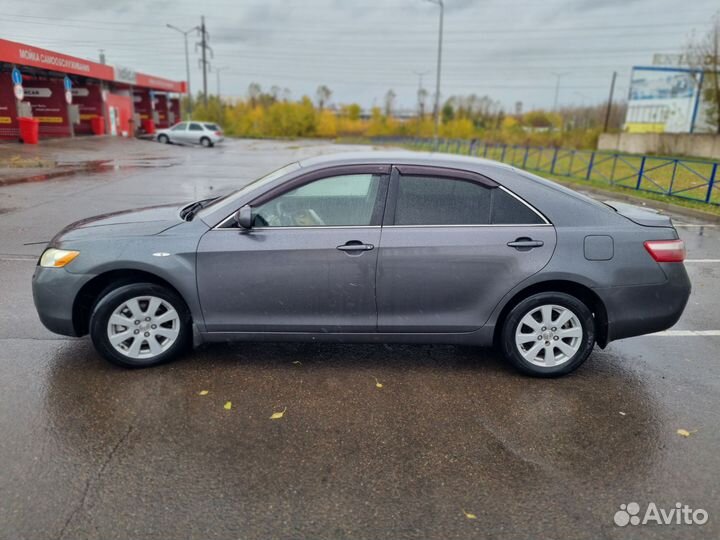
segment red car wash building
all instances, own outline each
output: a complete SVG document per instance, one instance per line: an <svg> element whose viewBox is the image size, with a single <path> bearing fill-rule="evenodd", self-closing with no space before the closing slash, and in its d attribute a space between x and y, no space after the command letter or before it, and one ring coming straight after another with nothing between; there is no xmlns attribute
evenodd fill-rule
<svg viewBox="0 0 720 540"><path fill-rule="evenodd" d="M31 138L33 130L39 139L55 137L108 134L126 136L133 136L138 133L152 133L156 127L167 127L180 120L180 94L186 93L186 83L145 74L126 68L102 64L11 41L0 39L0 140L14 140Z"/></svg>

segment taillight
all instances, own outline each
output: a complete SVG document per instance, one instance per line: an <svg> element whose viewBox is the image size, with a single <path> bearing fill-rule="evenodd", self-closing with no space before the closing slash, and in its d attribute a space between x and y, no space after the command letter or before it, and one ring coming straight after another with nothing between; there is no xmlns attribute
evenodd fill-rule
<svg viewBox="0 0 720 540"><path fill-rule="evenodd" d="M656 262L683 262L686 256L686 252L684 242L678 239L679 240L662 240L648 241L644 242L644 246Z"/></svg>
<svg viewBox="0 0 720 540"><path fill-rule="evenodd" d="M221 131L217 131L216 130L215 135L220 136L224 135L223 134L223 132Z"/></svg>

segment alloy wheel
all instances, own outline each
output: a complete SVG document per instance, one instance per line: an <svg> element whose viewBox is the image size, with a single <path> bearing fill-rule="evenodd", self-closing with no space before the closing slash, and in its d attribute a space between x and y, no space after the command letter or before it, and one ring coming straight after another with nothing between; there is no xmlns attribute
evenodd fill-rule
<svg viewBox="0 0 720 540"><path fill-rule="evenodd" d="M519 322L515 331L515 344L522 357L527 361L535 365L545 367L552 367L561 365L571 360L581 347L583 336L583 330L582 325L577 315L569 309L559 305L549 304L537 307L528 312Z"/></svg>
<svg viewBox="0 0 720 540"><path fill-rule="evenodd" d="M123 355L135 359L151 359L169 349L177 339L180 331L180 317L176 309L167 301L161 298L153 296L138 296L123 302L114 310L108 321L107 330L107 338L114 349Z"/></svg>

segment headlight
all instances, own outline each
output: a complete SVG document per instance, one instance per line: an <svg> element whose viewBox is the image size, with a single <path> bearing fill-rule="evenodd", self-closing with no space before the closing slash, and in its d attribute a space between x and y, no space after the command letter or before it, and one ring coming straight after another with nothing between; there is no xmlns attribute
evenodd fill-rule
<svg viewBox="0 0 720 540"><path fill-rule="evenodd" d="M72 251L52 248L48 248L42 255L40 259L40 266L44 267L57 268L64 267L72 261L79 255L79 251Z"/></svg>

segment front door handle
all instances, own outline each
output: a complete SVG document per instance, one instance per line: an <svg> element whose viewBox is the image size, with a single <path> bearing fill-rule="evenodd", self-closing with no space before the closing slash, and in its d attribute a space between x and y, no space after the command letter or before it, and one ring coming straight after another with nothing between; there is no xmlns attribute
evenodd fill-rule
<svg viewBox="0 0 720 540"><path fill-rule="evenodd" d="M337 249L342 251L349 252L359 252L368 251L374 249L374 245L370 244L366 244L356 240L352 240L342 245L337 246Z"/></svg>
<svg viewBox="0 0 720 540"><path fill-rule="evenodd" d="M508 241L507 245L520 251L526 251L535 248L544 246L544 241L535 240L525 237L515 239L517 240L509 242Z"/></svg>

